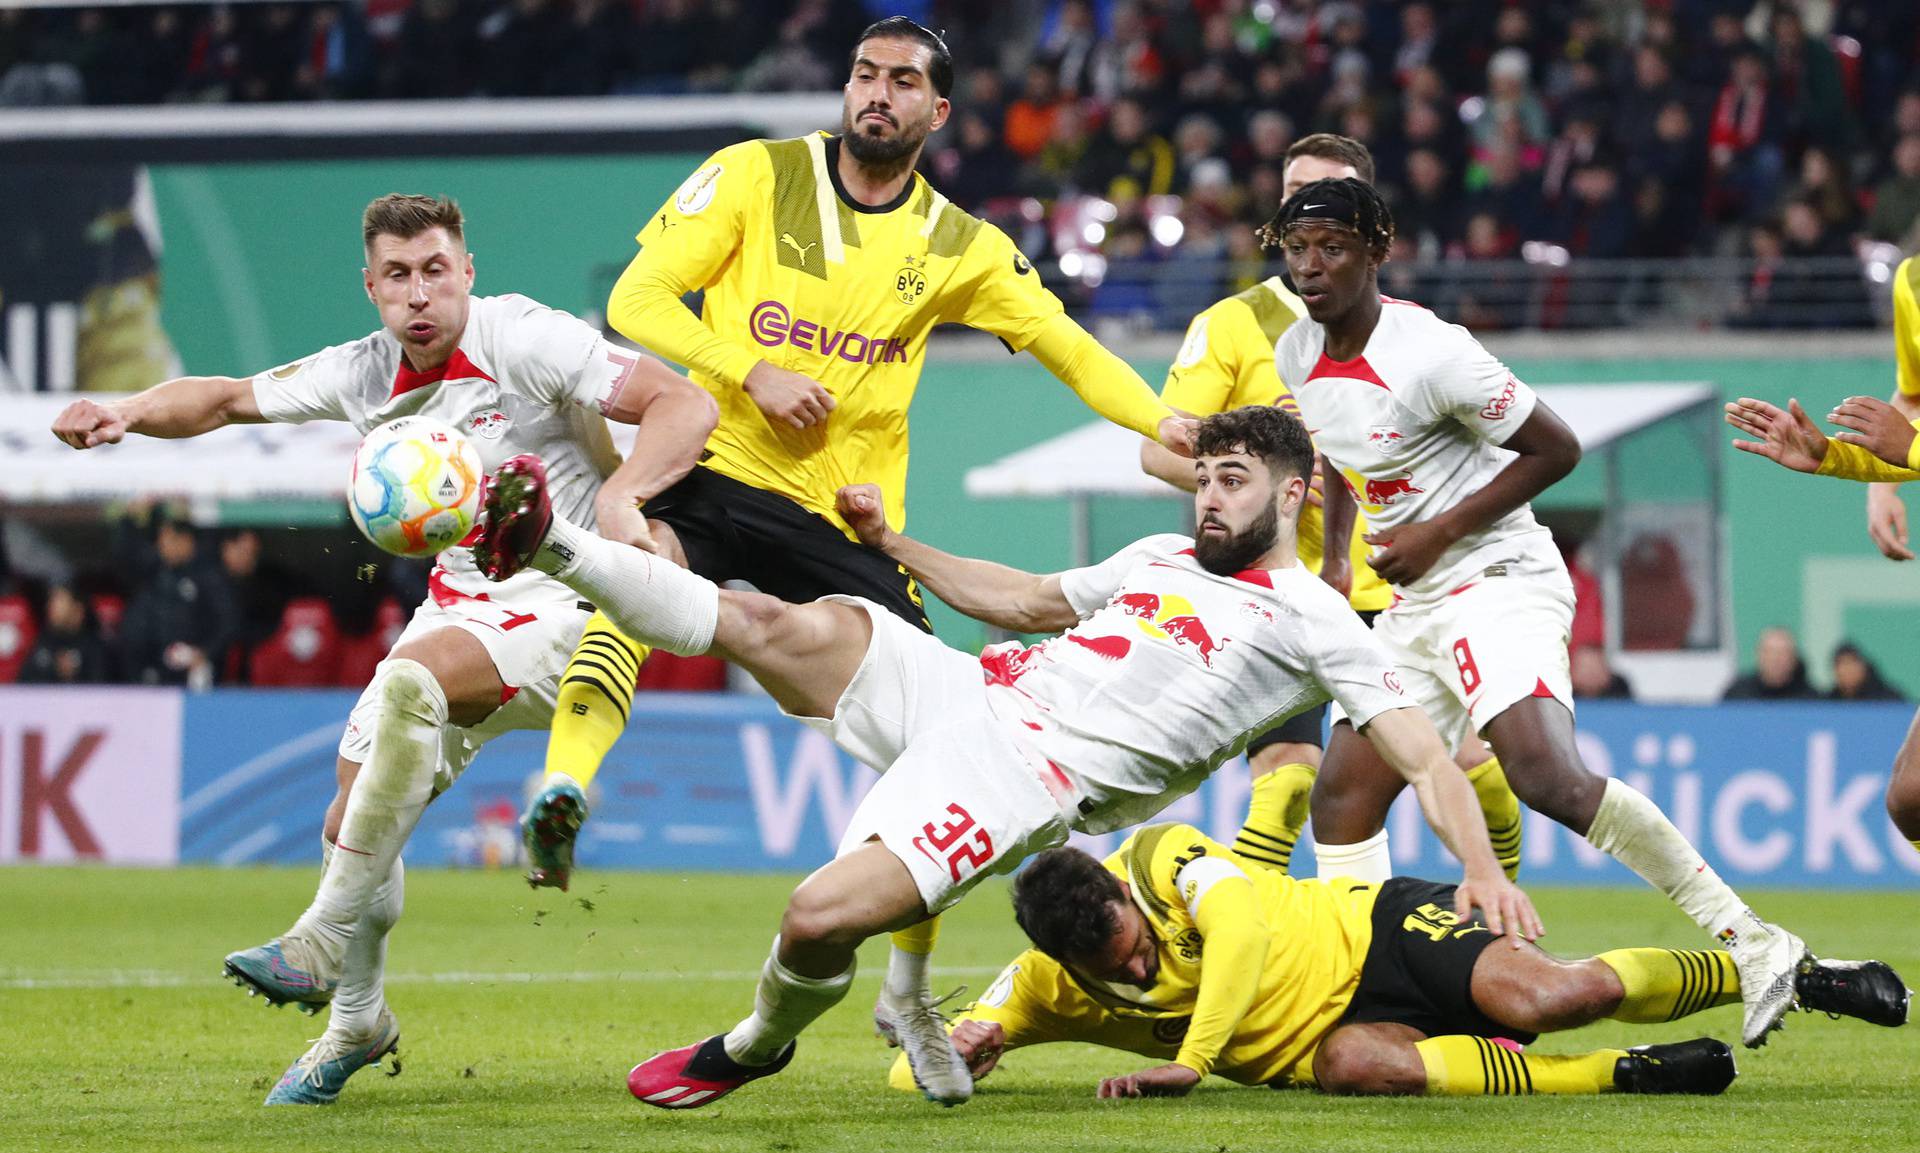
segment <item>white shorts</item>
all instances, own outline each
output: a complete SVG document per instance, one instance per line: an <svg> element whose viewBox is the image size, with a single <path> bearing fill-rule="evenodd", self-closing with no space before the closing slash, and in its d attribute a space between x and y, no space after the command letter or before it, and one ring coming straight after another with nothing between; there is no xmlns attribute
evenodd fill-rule
<svg viewBox="0 0 1920 1153"><path fill-rule="evenodd" d="M548 601L529 606L478 600L444 593L421 604L394 644L395 648L430 632L447 627L462 629L481 642L506 688L500 707L479 724L469 728L449 724L442 729L442 761L436 772L435 792L446 790L490 739L506 731L548 728L556 706L559 681L591 614L581 601ZM379 707L370 684L353 708L338 748L340 757L362 765L370 754Z"/></svg>
<svg viewBox="0 0 1920 1153"><path fill-rule="evenodd" d="M877 604L856 596L821 598L866 609L874 630L869 648L830 718L798 718L831 737L840 748L883 773L854 813L837 850L843 856L875 838L907 866L930 914L949 908L985 876L1010 870L1031 854L1067 841L1069 817L1012 737L1010 727L988 707L984 675L977 659L950 648Z"/></svg>
<svg viewBox="0 0 1920 1153"><path fill-rule="evenodd" d="M1570 586L1535 579L1491 577L1443 599L1418 605L1400 604L1376 617L1372 630L1400 670L1405 690L1427 713L1451 751L1457 751L1469 731L1478 732L1516 702L1529 697L1552 697L1573 710L1568 647L1574 600Z"/></svg>

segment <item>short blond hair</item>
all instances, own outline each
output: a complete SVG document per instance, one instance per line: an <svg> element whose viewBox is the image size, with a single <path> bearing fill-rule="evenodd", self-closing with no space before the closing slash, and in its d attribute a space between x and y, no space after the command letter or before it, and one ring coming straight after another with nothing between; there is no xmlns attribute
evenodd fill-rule
<svg viewBox="0 0 1920 1153"><path fill-rule="evenodd" d="M443 228L454 241L464 243L462 212L456 201L448 197L438 197L415 194L392 193L376 199L369 204L363 214L363 246L370 250L375 237L388 235L405 241L434 228Z"/></svg>

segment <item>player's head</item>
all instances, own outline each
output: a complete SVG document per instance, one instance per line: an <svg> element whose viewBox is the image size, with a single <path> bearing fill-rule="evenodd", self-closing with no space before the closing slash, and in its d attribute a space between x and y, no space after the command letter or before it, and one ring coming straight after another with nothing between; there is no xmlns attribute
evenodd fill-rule
<svg viewBox="0 0 1920 1153"><path fill-rule="evenodd" d="M1015 878L1013 892L1016 920L1037 949L1065 965L1093 979L1150 988L1158 977L1158 942L1146 920L1130 899L1128 886L1086 852L1063 846L1035 856Z"/></svg>
<svg viewBox="0 0 1920 1153"><path fill-rule="evenodd" d="M464 242L463 219L458 204L449 198L395 193L373 200L362 215L366 264L363 271L367 296L377 306L384 326L400 343L410 365L420 371L443 365L460 340L467 318L475 267Z"/></svg>
<svg viewBox="0 0 1920 1153"><path fill-rule="evenodd" d="M1209 416L1202 421L1195 442L1195 559L1208 571L1225 576L1255 567L1270 567L1284 534L1289 545L1314 464L1314 451L1309 434L1300 420L1275 405L1252 405Z"/></svg>
<svg viewBox="0 0 1920 1153"><path fill-rule="evenodd" d="M951 56L940 35L903 16L892 16L865 28L851 53L849 78L844 89L843 144L859 163L883 167L910 167L928 136L944 124L950 111L949 96L954 82Z"/></svg>
<svg viewBox="0 0 1920 1153"><path fill-rule="evenodd" d="M1308 184L1321 179L1354 178L1371 185L1375 180L1375 168L1372 156L1364 144L1350 137L1331 133L1315 133L1297 140L1286 152L1283 174L1283 196L1290 197Z"/></svg>
<svg viewBox="0 0 1920 1153"><path fill-rule="evenodd" d="M1271 221L1259 231L1262 245L1281 247L1291 281L1313 320L1326 324L1345 316L1360 302L1378 297L1377 278L1379 267L1387 259L1394 239L1394 221L1383 197L1371 184L1350 177L1315 181L1288 197Z"/></svg>

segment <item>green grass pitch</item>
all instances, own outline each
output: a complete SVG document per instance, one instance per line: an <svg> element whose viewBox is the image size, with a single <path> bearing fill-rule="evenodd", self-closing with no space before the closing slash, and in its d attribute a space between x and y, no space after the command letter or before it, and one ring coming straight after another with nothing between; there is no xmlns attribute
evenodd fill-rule
<svg viewBox="0 0 1920 1153"><path fill-rule="evenodd" d="M1891 1030L1798 1013L1762 1052L1740 1051L1741 1077L1725 1098L1362 1100L1242 1088L1214 1079L1183 1101L1101 1102L1092 1096L1097 1079L1145 1065L1130 1055L1074 1045L1012 1053L969 1105L948 1111L884 1085L891 1053L871 1036L868 1012L884 962L884 943L869 945L852 995L805 1037L791 1070L708 1108L679 1114L644 1108L626 1094L623 1074L638 1058L721 1031L743 1013L791 877L585 873L571 894L528 891L514 873L411 872L405 918L393 938L389 1000L402 1021L402 1076L363 1071L334 1107L263 1110L260 1099L321 1024L289 1010L271 1011L216 977L223 953L270 938L307 904L314 870L0 868L0 1147L9 1150L514 1150L753 1150L1170 1150L1197 1153L1267 1150L1910 1150L1920 1147L1920 1029ZM1750 893L1762 913L1789 923L1828 956L1882 956L1913 980L1920 968L1914 894ZM1569 956L1627 944L1702 945L1695 930L1651 891L1563 889L1535 893L1550 930L1546 944ZM1002 884L990 883L948 918L938 957L943 985L962 979L978 992L1020 944ZM1603 1025L1542 1040L1544 1052L1738 1033L1738 1008L1726 1007L1668 1026Z"/></svg>

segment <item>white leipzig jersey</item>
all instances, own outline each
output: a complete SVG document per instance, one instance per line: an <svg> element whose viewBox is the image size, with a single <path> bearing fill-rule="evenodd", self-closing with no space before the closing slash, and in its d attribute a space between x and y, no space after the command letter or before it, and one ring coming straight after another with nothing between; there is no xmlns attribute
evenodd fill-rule
<svg viewBox="0 0 1920 1153"><path fill-rule="evenodd" d="M1339 468L1376 532L1430 520L1486 486L1514 457L1499 447L1532 415L1537 396L1463 328L1441 320L1424 307L1384 297L1379 321L1360 356L1342 363L1325 355L1325 326L1304 317L1291 326L1276 345L1276 367L1293 392L1316 446ZM1503 575L1545 577L1565 584L1569 578L1550 536L1525 504L1451 546L1422 578L1395 590L1404 601L1430 601L1477 581L1488 569L1504 566Z"/></svg>
<svg viewBox="0 0 1920 1153"><path fill-rule="evenodd" d="M1343 597L1302 566L1216 576L1197 563L1190 538L1170 534L1144 538L1097 565L1061 574L1062 591L1081 619L1071 630L1027 648L1016 642L990 648L981 657L995 714L1016 727L1022 744L1063 773L1080 794L1076 827L1093 834L1137 824L1192 790L1254 737L1298 713L1335 698L1359 726L1386 709L1409 706L1387 655Z"/></svg>
<svg viewBox="0 0 1920 1153"><path fill-rule="evenodd" d="M555 511L577 525L593 526L593 499L601 482L621 463L602 412L632 371L637 356L612 345L584 321L517 294L471 298L466 328L445 365L430 372L415 372L405 363L399 341L384 329L354 342L334 346L252 378L259 412L269 421L293 423L324 419L346 421L362 433L401 416L422 415L443 421L468 435L489 475L510 456L537 453L549 468ZM529 569L500 584L489 583L475 568L468 548L456 545L440 554L431 581L435 597L485 595L496 601L571 601L578 596L552 578Z"/></svg>

